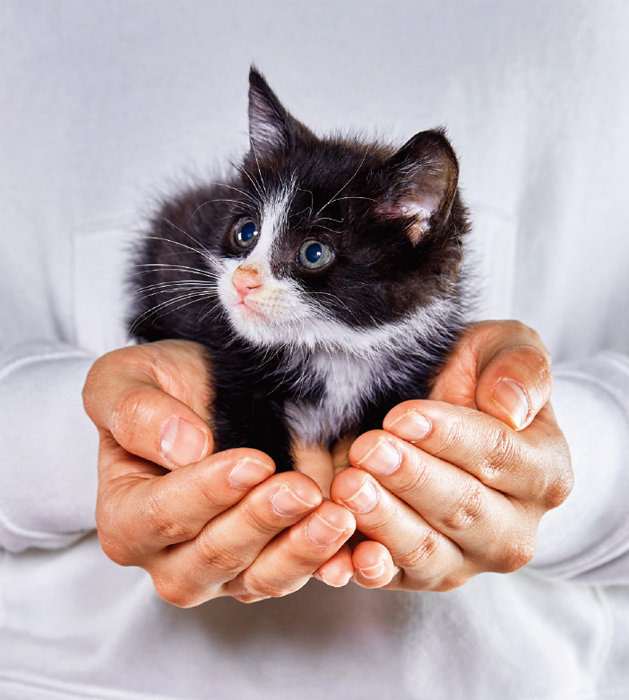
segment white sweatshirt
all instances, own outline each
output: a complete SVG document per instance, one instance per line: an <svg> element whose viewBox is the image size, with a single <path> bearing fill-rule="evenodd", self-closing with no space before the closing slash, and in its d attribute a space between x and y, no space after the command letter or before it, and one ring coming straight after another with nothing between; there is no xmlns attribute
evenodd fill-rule
<svg viewBox="0 0 629 700"><path fill-rule="evenodd" d="M330 3L112 2L4 2L0 6L0 84L3 112L0 134L0 445L0 698L321 698L629 698L629 229L626 211L629 176L628 6L623 2L433 3ZM571 449L577 485L566 503L543 518L535 561L515 575L481 574L457 591L441 594L332 589L313 581L295 595L247 606L223 598L186 611L161 602L144 570L118 567L103 556L94 533L97 435L81 409L80 390L93 358L127 341L123 328L125 255L148 198L186 170L208 172L208 164L223 165L246 147L246 76L253 59L290 110L321 134L341 126L401 140L424 128L445 123L460 157L464 195L473 208L475 268L484 290L479 317L515 316L537 329L555 357L554 407Z"/></svg>

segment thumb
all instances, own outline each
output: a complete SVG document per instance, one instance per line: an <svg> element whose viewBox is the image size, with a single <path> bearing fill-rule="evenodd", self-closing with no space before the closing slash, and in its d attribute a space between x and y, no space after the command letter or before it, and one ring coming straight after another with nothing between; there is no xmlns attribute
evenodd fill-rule
<svg viewBox="0 0 629 700"><path fill-rule="evenodd" d="M166 468L171 469L198 462L211 452L213 445L210 429L202 418L184 403L164 391L139 368L128 362L122 351L116 351L99 359L90 370L83 392L84 403L86 411L101 433L105 431L111 434L118 445L130 453Z"/></svg>
<svg viewBox="0 0 629 700"><path fill-rule="evenodd" d="M480 410L505 422L517 431L527 427L550 398L552 390L552 376L550 366L550 356L537 337L530 342L504 346L504 338L498 348L489 346L483 357L479 358L478 379L475 394L475 401Z"/></svg>

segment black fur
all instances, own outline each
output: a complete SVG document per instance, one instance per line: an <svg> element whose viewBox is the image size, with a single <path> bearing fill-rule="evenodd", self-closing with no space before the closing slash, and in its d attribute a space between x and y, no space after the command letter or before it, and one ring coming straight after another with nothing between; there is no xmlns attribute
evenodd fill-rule
<svg viewBox="0 0 629 700"><path fill-rule="evenodd" d="M360 412L341 420L322 439L330 444L346 431L359 432L380 426L386 412L402 400L426 397L432 381L462 329L464 306L461 275L462 239L468 228L467 213L457 191L458 163L441 129L419 133L398 151L390 146L340 138L319 139L286 111L259 73L251 69L249 107L251 149L228 182L194 188L164 203L138 249L132 282L140 298L132 312L131 332L144 342L174 337L199 342L207 346L215 395L211 422L217 449L247 445L268 452L280 470L292 467L291 436L285 413L286 402L313 408L326 400L326 388L320 378L310 379L313 353L335 352L326 343L300 348L299 338L288 338L272 347L259 347L235 331L208 275L216 271L204 250L221 259L247 257L235 243L234 233L242 219L260 220L262 201L292 180L296 184L285 227L278 236L269 264L274 278L297 280L313 309L321 309L348 328L369 331L407 318L410 314L440 299L441 313L411 333L407 344L393 351L385 349L377 360L382 375L362 398ZM307 238L315 238L334 249L334 261L318 272L302 268L296 260L296 251ZM433 203L431 216L422 223L421 216L403 213L408 202ZM181 283L186 280L208 282L205 295L182 297L196 289Z"/></svg>

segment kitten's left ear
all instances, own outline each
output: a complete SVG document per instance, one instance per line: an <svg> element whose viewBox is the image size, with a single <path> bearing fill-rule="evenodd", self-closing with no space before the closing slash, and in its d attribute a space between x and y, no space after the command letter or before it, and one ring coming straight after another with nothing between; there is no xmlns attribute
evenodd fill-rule
<svg viewBox="0 0 629 700"><path fill-rule="evenodd" d="M376 211L387 216L408 217L412 222L408 231L409 237L414 246L431 229L446 221L449 216L457 187L459 170L457 158L442 130L431 130L417 133L398 151L389 160L384 166L388 176L393 178L390 200L378 207Z"/></svg>
<svg viewBox="0 0 629 700"><path fill-rule="evenodd" d="M312 133L286 110L261 74L252 65L249 76L249 134L251 146L256 157L263 157L278 152L285 152L289 150L297 137L301 138L314 137Z"/></svg>

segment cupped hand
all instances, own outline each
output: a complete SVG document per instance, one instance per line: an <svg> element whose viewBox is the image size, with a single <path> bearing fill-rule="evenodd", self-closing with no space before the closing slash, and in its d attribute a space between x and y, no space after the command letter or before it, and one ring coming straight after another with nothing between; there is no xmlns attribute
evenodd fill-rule
<svg viewBox="0 0 629 700"><path fill-rule="evenodd" d="M360 435L348 453L351 467L336 476L331 487L332 500L348 508L356 517L357 529L367 537L352 552L353 579L362 586L415 590L451 590L483 571L511 572L527 564L533 556L538 525L544 513L565 501L573 482L567 445L548 402L552 387L549 355L532 329L515 322L489 322L470 326L435 384L430 400L407 401L395 407L385 418L382 430Z"/></svg>
<svg viewBox="0 0 629 700"><path fill-rule="evenodd" d="M355 519L344 507L323 500L317 484L302 473L291 472L275 475L272 459L257 450L242 448L212 454L212 437L205 420L211 395L204 351L201 345L183 341L165 341L115 350L96 361L88 376L83 394L86 411L100 432L99 479L96 518L99 537L105 553L118 564L140 566L148 571L160 596L175 605L189 607L220 596L231 596L245 603L285 595L302 587L316 570L326 563L329 584L344 585L351 574L350 552L345 543L355 529Z"/></svg>

